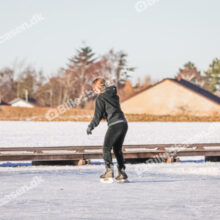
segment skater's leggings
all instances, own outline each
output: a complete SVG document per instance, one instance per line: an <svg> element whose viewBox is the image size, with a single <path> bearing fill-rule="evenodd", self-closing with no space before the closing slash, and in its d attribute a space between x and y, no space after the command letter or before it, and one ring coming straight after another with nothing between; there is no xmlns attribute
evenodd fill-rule
<svg viewBox="0 0 220 220"><path fill-rule="evenodd" d="M124 159L122 151L122 147L124 140L126 134L128 129L128 123L126 122L121 122L110 126L109 126L107 131L105 135L103 150L103 153L105 164L108 167L113 164L112 162L112 158L111 151L113 147L113 149L116 159L118 163L119 169L125 168L124 161Z"/></svg>

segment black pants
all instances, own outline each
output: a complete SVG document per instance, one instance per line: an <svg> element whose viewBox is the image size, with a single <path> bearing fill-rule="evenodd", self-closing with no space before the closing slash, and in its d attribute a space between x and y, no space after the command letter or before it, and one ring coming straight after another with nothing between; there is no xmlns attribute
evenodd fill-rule
<svg viewBox="0 0 220 220"><path fill-rule="evenodd" d="M119 169L120 169L124 168L125 170L124 159L122 149L123 142L128 129L128 123L124 122L122 122L109 126L107 131L105 135L103 150L103 155L105 163L106 166L108 167L113 164L112 161L112 156L111 151L113 147L113 149L116 159L118 163Z"/></svg>

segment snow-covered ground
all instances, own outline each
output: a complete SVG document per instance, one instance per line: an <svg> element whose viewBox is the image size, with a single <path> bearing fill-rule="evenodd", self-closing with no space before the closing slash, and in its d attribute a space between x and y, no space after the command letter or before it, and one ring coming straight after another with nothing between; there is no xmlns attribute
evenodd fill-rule
<svg viewBox="0 0 220 220"><path fill-rule="evenodd" d="M99 175L104 171L104 165L89 165L80 167L66 166L48 166L6 167L0 167L0 220L53 219L85 219L91 220L116 219L142 219L147 220L172 219L205 219L220 220L220 163L177 163L173 164L149 164L127 165L127 172L131 183L121 184L116 183L110 184L103 184L99 182ZM107 125L103 123L93 131L91 136L86 135L87 122L0 122L0 147L51 146L92 145L102 145ZM203 143L220 142L220 123L206 123L200 122L196 123L150 122L130 122L127 135L125 139L125 144L172 143Z"/></svg>
<svg viewBox="0 0 220 220"><path fill-rule="evenodd" d="M76 167L67 166L63 167L31 167L9 168L0 168L0 219L3 220L9 219L13 220L46 219L68 219L73 220L86 219L90 220L117 219L135 219L152 220L168 219L175 220L184 219L216 220L220 219L220 163L192 163L188 164L182 163L174 164L151 164L127 165L127 171L130 179L130 183L120 184L119 183L107 184L100 183L98 179L104 168L104 165L99 165ZM34 179L36 183L31 189L26 188L32 184Z"/></svg>
<svg viewBox="0 0 220 220"><path fill-rule="evenodd" d="M0 124L0 147L48 146L60 146L83 145L102 145L107 127L106 122L101 122L100 125L93 130L92 135L86 135L86 129L89 122L12 122L2 121ZM129 122L128 127L128 132L124 144L140 144L185 143L203 143L220 142L220 122L213 123L205 122Z"/></svg>

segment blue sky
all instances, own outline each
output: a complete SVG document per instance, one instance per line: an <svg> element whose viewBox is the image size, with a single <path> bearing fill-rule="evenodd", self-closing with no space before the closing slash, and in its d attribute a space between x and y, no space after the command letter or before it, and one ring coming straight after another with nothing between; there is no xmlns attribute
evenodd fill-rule
<svg viewBox="0 0 220 220"><path fill-rule="evenodd" d="M148 74L155 80L159 80L166 77L174 77L181 66L189 60L195 63L200 70L206 70L214 57L220 58L220 15L219 11L220 5L220 1L216 0L155 0L154 4L139 13L134 6L141 1L137 0L54 0L8 0L6 1L0 0L0 37L19 26L25 22L29 22L34 15L41 14L45 19L13 37L0 45L0 68L10 65L17 59L20 60L24 59L39 69L42 68L47 76L54 72L60 67L65 67L68 59L74 55L76 49L82 46L82 42L86 42L98 55L102 55L112 48L116 51L122 50L128 54L130 66L134 66L138 68L132 78L134 82L137 77L143 77ZM147 4L149 0L144 0Z"/></svg>

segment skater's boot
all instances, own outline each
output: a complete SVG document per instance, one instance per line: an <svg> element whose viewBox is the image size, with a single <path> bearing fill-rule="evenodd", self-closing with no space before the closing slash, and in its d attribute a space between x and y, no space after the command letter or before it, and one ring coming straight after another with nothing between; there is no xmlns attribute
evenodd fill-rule
<svg viewBox="0 0 220 220"><path fill-rule="evenodd" d="M128 177L125 171L125 167L121 168L118 166L117 165L118 170L118 174L115 179L118 181L116 182L128 182Z"/></svg>
<svg viewBox="0 0 220 220"><path fill-rule="evenodd" d="M103 173L100 177L100 181L103 182L107 183L111 183L113 182L114 174L114 166L112 165L108 166L106 166L106 171L105 169L104 175Z"/></svg>

